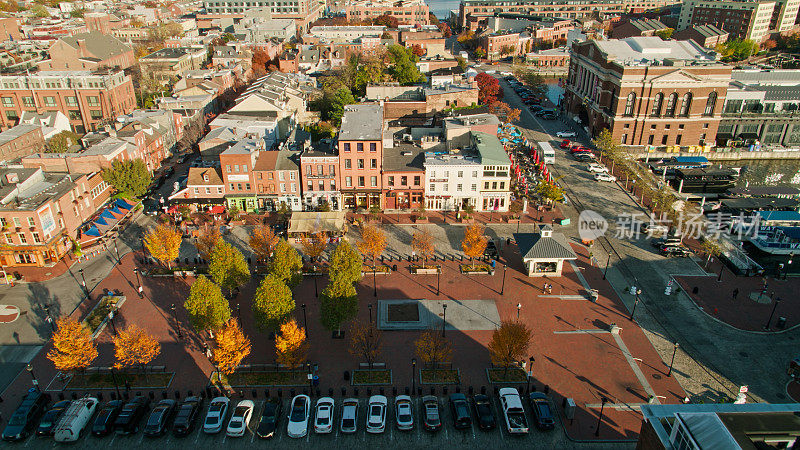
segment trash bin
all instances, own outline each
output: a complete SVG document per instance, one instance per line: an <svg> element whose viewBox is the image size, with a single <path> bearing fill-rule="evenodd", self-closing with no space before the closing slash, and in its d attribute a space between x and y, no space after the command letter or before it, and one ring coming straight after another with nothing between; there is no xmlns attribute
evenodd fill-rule
<svg viewBox="0 0 800 450"><path fill-rule="evenodd" d="M574 399L570 398L566 398L568 399L565 399L564 410L564 414L567 419L573 419L575 414L576 405Z"/></svg>
<svg viewBox="0 0 800 450"><path fill-rule="evenodd" d="M344 379L345 381L349 381L350 379L350 372L346 370L344 372Z"/></svg>
<svg viewBox="0 0 800 450"><path fill-rule="evenodd" d="M494 268L495 268L496 264L496 260L492 259L491 262L491 267Z"/></svg>
<svg viewBox="0 0 800 450"><path fill-rule="evenodd" d="M392 270L396 272L398 269L398 268L397 264L393 264L395 265L392 265Z"/></svg>
<svg viewBox="0 0 800 450"><path fill-rule="evenodd" d="M596 303L599 297L599 291L596 289L590 289L588 292L590 301Z"/></svg>
<svg viewBox="0 0 800 450"><path fill-rule="evenodd" d="M319 377L318 375L314 375L312 379L313 386L317 387L318 385L319 387Z"/></svg>
<svg viewBox="0 0 800 450"><path fill-rule="evenodd" d="M776 324L776 328L780 329L784 329L786 325L786 317L779 317L777 322Z"/></svg>

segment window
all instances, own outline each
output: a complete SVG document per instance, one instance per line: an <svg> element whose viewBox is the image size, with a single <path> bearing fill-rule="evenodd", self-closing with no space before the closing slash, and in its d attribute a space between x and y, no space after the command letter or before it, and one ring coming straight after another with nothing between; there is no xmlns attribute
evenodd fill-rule
<svg viewBox="0 0 800 450"><path fill-rule="evenodd" d="M729 100L725 102L724 113L737 113L741 111L743 100Z"/></svg>
<svg viewBox="0 0 800 450"><path fill-rule="evenodd" d="M472 173L472 177L477 177L478 175L478 171L473 171Z"/></svg>
<svg viewBox="0 0 800 450"><path fill-rule="evenodd" d="M352 177L348 176L346 177L345 178L345 186L348 187L352 187Z"/></svg>
<svg viewBox="0 0 800 450"><path fill-rule="evenodd" d="M407 186L408 184L408 177L406 176L401 176L400 181L401 186Z"/></svg>
<svg viewBox="0 0 800 450"><path fill-rule="evenodd" d="M458 175L456 175L460 178L463 178L463 171L458 171Z"/></svg>
<svg viewBox="0 0 800 450"><path fill-rule="evenodd" d="M18 217L15 217L12 219L15 226L16 227L21 227L21 223Z"/></svg>
<svg viewBox="0 0 800 450"><path fill-rule="evenodd" d="M38 232L33 232L32 235L34 243L40 243L42 242L40 236Z"/></svg>
<svg viewBox="0 0 800 450"><path fill-rule="evenodd" d="M336 185L335 181L331 180L330 183L330 189L331 191L335 191L336 189Z"/></svg>
<svg viewBox="0 0 800 450"><path fill-rule="evenodd" d="M32 217L28 217L27 219L30 227L35 227L36 224L34 218Z"/></svg>
<svg viewBox="0 0 800 450"><path fill-rule="evenodd" d="M90 110L90 115L93 120L97 120L102 119L102 115L101 111L97 110Z"/></svg>
<svg viewBox="0 0 800 450"><path fill-rule="evenodd" d="M345 159L345 169L350 169L352 168L351 159Z"/></svg>
<svg viewBox="0 0 800 450"><path fill-rule="evenodd" d="M217 193L220 194L224 193L223 192L223 188L222 187L218 187L217 189Z"/></svg>
<svg viewBox="0 0 800 450"><path fill-rule="evenodd" d="M227 173L231 173L231 165L226 165L226 171Z"/></svg>
<svg viewBox="0 0 800 450"><path fill-rule="evenodd" d="M309 191L313 191L313 181L309 180L307 183L307 188Z"/></svg>
<svg viewBox="0 0 800 450"><path fill-rule="evenodd" d="M377 187L377 177L375 176L371 176L370 181L370 186L373 187Z"/></svg>
<svg viewBox="0 0 800 450"><path fill-rule="evenodd" d="M278 178L280 181L284 181L285 180L285 176L284 172L278 172Z"/></svg>
<svg viewBox="0 0 800 450"><path fill-rule="evenodd" d="M11 244L13 244L13 238L11 233L6 233L5 236L6 243Z"/></svg>
<svg viewBox="0 0 800 450"><path fill-rule="evenodd" d="M363 176L359 176L358 179L358 186L360 187L364 187L365 185L365 177Z"/></svg>
<svg viewBox="0 0 800 450"><path fill-rule="evenodd" d="M23 96L22 99L23 105L27 107L31 107L35 106L34 98L30 96Z"/></svg>
<svg viewBox="0 0 800 450"><path fill-rule="evenodd" d="M280 191L281 193L285 193L286 192L285 183L280 183Z"/></svg>
<svg viewBox="0 0 800 450"><path fill-rule="evenodd" d="M414 176L414 184L415 186L419 186L421 182L421 177L419 176Z"/></svg>
<svg viewBox="0 0 800 450"><path fill-rule="evenodd" d="M680 113L680 116L687 117L689 116L689 110L691 105L692 99L692 94L690 93L686 93L683 97Z"/></svg>
<svg viewBox="0 0 800 450"><path fill-rule="evenodd" d="M205 188L205 193L208 194L212 193L211 192L211 189L208 187Z"/></svg>
<svg viewBox="0 0 800 450"><path fill-rule="evenodd" d="M477 190L477 186L476 184L472 184L471 187L471 191L474 192Z"/></svg>
<svg viewBox="0 0 800 450"><path fill-rule="evenodd" d="M243 173L247 173L248 171L248 167L245 163L243 166L242 164L242 171Z"/></svg>
<svg viewBox="0 0 800 450"><path fill-rule="evenodd" d="M667 102L666 109L664 115L668 117L675 117L675 110L677 102L678 94L673 92L669 97Z"/></svg>
<svg viewBox="0 0 800 450"><path fill-rule="evenodd" d="M677 145L679 145L681 144L682 136L683 135L679 134L676 136L676 140L675 144Z"/></svg>
<svg viewBox="0 0 800 450"><path fill-rule="evenodd" d="M318 181L318 190L322 191L325 190L324 185L324 181L320 181L322 180ZM312 184L314 183L310 183L310 185Z"/></svg>
<svg viewBox="0 0 800 450"><path fill-rule="evenodd" d="M464 189L462 189L462 184L457 184L456 190L460 192Z"/></svg>
<svg viewBox="0 0 800 450"><path fill-rule="evenodd" d="M80 111L76 110L68 110L68 116L70 120L81 120L82 118Z"/></svg>
<svg viewBox="0 0 800 450"><path fill-rule="evenodd" d="M5 111L6 118L10 121L16 121L19 117L16 111L14 110L9 110Z"/></svg>
<svg viewBox="0 0 800 450"><path fill-rule="evenodd" d="M238 164L234 165L234 171L235 173L239 173L240 172L240 168Z"/></svg>
<svg viewBox="0 0 800 450"><path fill-rule="evenodd" d="M5 107L14 107L14 99L11 97L2 97L2 105Z"/></svg>
<svg viewBox="0 0 800 450"><path fill-rule="evenodd" d="M435 185L436 184L432 183L430 185L430 190L431 192L435 192Z"/></svg>
<svg viewBox="0 0 800 450"><path fill-rule="evenodd" d="M335 176L335 165L329 165L329 176Z"/></svg>
<svg viewBox="0 0 800 450"><path fill-rule="evenodd" d="M359 169L363 169L365 168L365 164L364 159L358 159L357 162L357 168Z"/></svg>
<svg viewBox="0 0 800 450"><path fill-rule="evenodd" d="M501 181L499 186L500 190L506 189L505 188L505 182L503 182Z"/></svg>
<svg viewBox="0 0 800 450"><path fill-rule="evenodd" d="M249 190L248 191L252 188L251 187L250 183L246 183L245 186L245 190Z"/></svg>
<svg viewBox="0 0 800 450"><path fill-rule="evenodd" d="M490 184L489 182L485 182L484 185L484 190L488 190L489 188L489 184Z"/></svg>
<svg viewBox="0 0 800 450"><path fill-rule="evenodd" d="M717 98L717 93L715 92L711 92L708 97L704 112L704 116L713 116L716 102Z"/></svg>
<svg viewBox="0 0 800 450"><path fill-rule="evenodd" d="M371 161L370 164L371 169L376 169L377 167L377 159L374 159L374 158L369 161Z"/></svg>
<svg viewBox="0 0 800 450"><path fill-rule="evenodd" d="M27 242L27 241L26 237L24 233L18 233L18 238L21 244L26 244Z"/></svg>
<svg viewBox="0 0 800 450"><path fill-rule="evenodd" d="M242 189L242 183L237 183L237 190L241 191Z"/></svg>
<svg viewBox="0 0 800 450"><path fill-rule="evenodd" d="M387 181L387 183L389 187L393 187L394 185L394 176L388 176Z"/></svg>
<svg viewBox="0 0 800 450"><path fill-rule="evenodd" d="M344 143L344 151L346 152L350 152L351 146L350 148L350 143Z"/></svg>
<svg viewBox="0 0 800 450"><path fill-rule="evenodd" d="M632 92L627 96L626 107L625 105L624 115L629 117L633 116L634 106L636 99L636 94Z"/></svg>
<svg viewBox="0 0 800 450"><path fill-rule="evenodd" d="M68 96L66 97L65 98L65 102L67 106L78 106L77 97L72 96Z"/></svg>
<svg viewBox="0 0 800 450"><path fill-rule="evenodd" d="M495 190L497 189L498 185L499 184L495 181L496 182L492 182L492 189Z"/></svg>
<svg viewBox="0 0 800 450"><path fill-rule="evenodd" d="M364 144L360 142L358 143L357 144L357 151L359 152L363 152L364 150Z"/></svg>
<svg viewBox="0 0 800 450"><path fill-rule="evenodd" d="M370 145L370 152L376 152L377 150L377 144L373 142L373 143L368 144Z"/></svg>
<svg viewBox="0 0 800 450"><path fill-rule="evenodd" d="M45 96L44 99L44 105L50 107L56 106L55 97L51 96Z"/></svg>
<svg viewBox="0 0 800 450"><path fill-rule="evenodd" d="M652 145L654 141L654 134L653 136L652 134L648 136L648 145Z"/></svg>
<svg viewBox="0 0 800 450"><path fill-rule="evenodd" d="M666 145L667 143L668 135L662 135L661 144L662 145Z"/></svg>
<svg viewBox="0 0 800 450"><path fill-rule="evenodd" d="M626 144L627 142L627 134L622 134L621 137L621 142L622 144Z"/></svg>
<svg viewBox="0 0 800 450"><path fill-rule="evenodd" d="M291 188L291 192L296 192L296 184L294 183L292 183L290 184ZM322 183L321 181L320 183Z"/></svg>
<svg viewBox="0 0 800 450"><path fill-rule="evenodd" d="M657 117L661 115L661 112L663 100L663 93L658 93L655 97L653 103L652 112L651 110L651 115Z"/></svg>
<svg viewBox="0 0 800 450"><path fill-rule="evenodd" d="M87 104L90 106L94 106L99 105L99 98L96 96L87 96ZM46 99L48 97L45 97L45 101Z"/></svg>

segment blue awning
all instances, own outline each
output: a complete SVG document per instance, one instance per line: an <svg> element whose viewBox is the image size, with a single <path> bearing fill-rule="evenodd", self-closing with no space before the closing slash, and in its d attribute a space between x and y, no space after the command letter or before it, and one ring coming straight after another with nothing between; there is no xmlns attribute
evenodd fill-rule
<svg viewBox="0 0 800 450"><path fill-rule="evenodd" d="M110 211L115 214L121 215L124 213L116 206L112 206L114 207L110 208Z"/></svg>
<svg viewBox="0 0 800 450"><path fill-rule="evenodd" d="M125 200L121 199L117 199L114 203L114 205L122 209L129 210L133 207L133 205L126 202Z"/></svg>
<svg viewBox="0 0 800 450"><path fill-rule="evenodd" d="M117 220L107 209L102 212L100 216L100 217L111 220L115 221Z"/></svg>
<svg viewBox="0 0 800 450"><path fill-rule="evenodd" d="M94 224L98 225L107 226L108 224L102 216L99 216L94 222Z"/></svg>
<svg viewBox="0 0 800 450"><path fill-rule="evenodd" d="M99 237L101 236L101 232L99 230L96 226L93 226L90 228L83 234L91 236Z"/></svg>

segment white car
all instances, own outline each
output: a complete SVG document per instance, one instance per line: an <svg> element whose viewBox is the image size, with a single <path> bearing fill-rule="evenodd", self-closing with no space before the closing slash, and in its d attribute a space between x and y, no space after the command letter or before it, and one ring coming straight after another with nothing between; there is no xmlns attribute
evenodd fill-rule
<svg viewBox="0 0 800 450"><path fill-rule="evenodd" d="M572 131L561 131L556 133L556 136L560 138L567 138L574 137L577 135L576 132Z"/></svg>
<svg viewBox="0 0 800 450"><path fill-rule="evenodd" d="M597 163L590 163L587 167L587 171L594 173L608 173L608 169L604 165Z"/></svg>
<svg viewBox="0 0 800 450"><path fill-rule="evenodd" d="M247 429L254 410L254 402L250 400L243 400L238 403L233 412L226 431L227 436L232 437L243 437Z"/></svg>
<svg viewBox="0 0 800 450"><path fill-rule="evenodd" d="M294 438L300 438L305 437L308 431L308 426L310 411L311 399L306 395L297 395L292 400L290 410L290 414L288 417L287 432L289 437Z"/></svg>
<svg viewBox="0 0 800 450"><path fill-rule="evenodd" d="M613 182L616 181L616 177L608 173L596 173L593 178L597 181L609 182Z"/></svg>
<svg viewBox="0 0 800 450"><path fill-rule="evenodd" d="M314 429L316 433L331 433L333 429L335 403L333 398L329 397L322 397L317 401L316 406Z"/></svg>
<svg viewBox="0 0 800 450"><path fill-rule="evenodd" d="M513 388L502 388L499 390L500 406L503 413L506 425L506 430L511 434L527 434L529 430L526 417L520 396L517 390Z"/></svg>
<svg viewBox="0 0 800 450"><path fill-rule="evenodd" d="M396 421L396 425L399 430L412 430L414 425L413 416L413 405L411 397L407 395L401 395L396 397L395 403Z"/></svg>
<svg viewBox="0 0 800 450"><path fill-rule="evenodd" d="M385 431L387 403L387 397L380 395L374 395L369 398L366 428L367 433L382 433Z"/></svg>
<svg viewBox="0 0 800 450"><path fill-rule="evenodd" d="M224 425L224 420L226 416L230 401L227 397L221 396L213 399L209 405L209 408L203 426L203 431L208 434L214 434L220 432Z"/></svg>
<svg viewBox="0 0 800 450"><path fill-rule="evenodd" d="M342 433L355 433L357 429L358 400L354 398L343 399L342 405L340 429Z"/></svg>

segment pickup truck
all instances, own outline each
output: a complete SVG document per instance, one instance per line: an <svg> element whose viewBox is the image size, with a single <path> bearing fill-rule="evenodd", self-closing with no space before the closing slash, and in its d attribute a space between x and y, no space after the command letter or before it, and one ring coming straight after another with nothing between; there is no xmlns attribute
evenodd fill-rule
<svg viewBox="0 0 800 450"><path fill-rule="evenodd" d="M507 430L510 434L526 434L529 430L522 402L517 390L513 388L501 388L499 392L501 408L505 419Z"/></svg>

